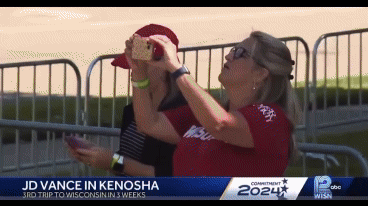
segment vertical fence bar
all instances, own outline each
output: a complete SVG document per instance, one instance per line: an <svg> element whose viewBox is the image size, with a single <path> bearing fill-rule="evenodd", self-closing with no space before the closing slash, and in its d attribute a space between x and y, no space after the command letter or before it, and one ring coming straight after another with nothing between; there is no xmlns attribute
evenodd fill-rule
<svg viewBox="0 0 368 206"><path fill-rule="evenodd" d="M222 47L221 50L221 68L220 66L221 70L223 69L224 61L224 47ZM223 99L223 86L224 85L220 84L220 98L221 102L225 101Z"/></svg>
<svg viewBox="0 0 368 206"><path fill-rule="evenodd" d="M113 84L113 94L112 109L112 128L115 128L115 115L116 99L116 82L117 84L116 77L116 67L114 67L114 71Z"/></svg>
<svg viewBox="0 0 368 206"><path fill-rule="evenodd" d="M296 44L296 56L294 68L295 74L294 82L295 84L295 89L299 87L297 85L297 81L298 65L298 52L299 54L298 49L298 45L299 41L297 39Z"/></svg>
<svg viewBox="0 0 368 206"><path fill-rule="evenodd" d="M1 96L0 103L0 119L3 119L3 105L4 93L3 89L4 83L4 69L2 68L0 68L1 74L1 78L0 95ZM4 155L2 151L3 151L3 134L3 130L0 126L0 173L2 172L4 163L3 161L4 161L3 155Z"/></svg>
<svg viewBox="0 0 368 206"><path fill-rule="evenodd" d="M302 154L303 159L302 157L302 176L305 177L307 176L307 168L306 159L306 155L304 151Z"/></svg>
<svg viewBox="0 0 368 206"><path fill-rule="evenodd" d="M63 88L63 110L62 123L65 124L66 124L66 93L67 87L66 89L67 81L67 67L65 62L64 65L64 71ZM74 167L73 161L70 161L71 175L74 176L74 172L73 165ZM65 132L62 132L62 140L60 141L63 141L65 137ZM66 151L63 157L64 158L68 158L67 153ZM77 98L77 95L76 96ZM77 119L77 116L76 117Z"/></svg>
<svg viewBox="0 0 368 206"><path fill-rule="evenodd" d="M52 158L52 173L55 178L56 175L56 156L55 154L56 148L55 146L56 136L55 132L52 132L52 151L53 149Z"/></svg>
<svg viewBox="0 0 368 206"><path fill-rule="evenodd" d="M339 45L338 36L336 36L336 107L340 106L339 105L339 62L338 58L339 54ZM338 111L336 110L335 110L336 112Z"/></svg>
<svg viewBox="0 0 368 206"><path fill-rule="evenodd" d="M113 94L112 111L112 128L115 128L115 116L116 100L116 85L117 81L116 80L117 76L116 72L117 74L116 66L114 66L114 70L113 87ZM110 136L109 139L110 150L113 151L114 151L113 137ZM110 172L106 171L106 175L110 174L108 173Z"/></svg>
<svg viewBox="0 0 368 206"><path fill-rule="evenodd" d="M211 67L211 57L212 49L209 49L209 61L208 76L208 93L210 93L211 95L210 88L210 81Z"/></svg>
<svg viewBox="0 0 368 206"><path fill-rule="evenodd" d="M351 77L350 70L351 70L350 67L350 34L348 34L348 106L351 106L351 88L350 75ZM348 116L350 119L351 112L348 112L349 115Z"/></svg>
<svg viewBox="0 0 368 206"><path fill-rule="evenodd" d="M324 171L324 175L327 175L327 156L325 153L323 159Z"/></svg>
<svg viewBox="0 0 368 206"><path fill-rule="evenodd" d="M103 61L101 59L100 62L100 80L99 91L98 108L98 127L101 127L101 109L102 107L101 108L102 96L102 92L103 76L102 78L103 70L102 65ZM100 143L100 135L98 135L97 138L97 144L99 147Z"/></svg>
<svg viewBox="0 0 368 206"><path fill-rule="evenodd" d="M339 45L338 36L336 36L336 93L335 106L336 108L334 112L335 118L339 117L338 116L339 111L338 111L337 107L339 106L339 62L338 58L339 54Z"/></svg>
<svg viewBox="0 0 368 206"><path fill-rule="evenodd" d="M16 165L18 177L20 174L20 153L19 155L20 149L20 133L19 129L16 129L16 147L15 151L16 155ZM17 85L16 102L16 120L19 120L19 102L20 78L20 68L18 65L17 70Z"/></svg>
<svg viewBox="0 0 368 206"><path fill-rule="evenodd" d="M51 115L51 64L49 64L49 73L48 90L49 88L48 96L47 113L47 123L50 123ZM47 138L46 155L46 159L48 162L49 158L49 151L50 135L50 131L47 131Z"/></svg>
<svg viewBox="0 0 368 206"><path fill-rule="evenodd" d="M63 88L63 109L62 120L62 124L65 124L66 122L66 90L67 76L66 67L66 63L64 63L64 71ZM63 141L65 137L65 132L62 132L62 138L61 136L62 140L60 141ZM67 152L65 152L63 158L64 158L68 157L66 155Z"/></svg>
<svg viewBox="0 0 368 206"><path fill-rule="evenodd" d="M360 108L362 108L362 101L363 103L362 96L362 33L360 33L360 73L359 94L359 104ZM360 118L364 117L363 116L363 110L364 109L360 109Z"/></svg>
<svg viewBox="0 0 368 206"><path fill-rule="evenodd" d="M66 122L66 90L67 76L66 63L64 63L64 74L63 89L63 110L62 123L65 124ZM65 135L64 131L62 134L63 138Z"/></svg>
<svg viewBox="0 0 368 206"><path fill-rule="evenodd" d="M103 82L102 75L103 71L102 73L102 62L104 61L100 60L100 70L99 85L99 90L98 105L98 127L102 126L101 125L101 108L102 92L102 86Z"/></svg>
<svg viewBox="0 0 368 206"><path fill-rule="evenodd" d="M323 109L324 109L323 114L323 122L325 122L325 114L327 107L327 37L325 40L325 49L324 56L325 54L324 59L324 96L323 100L324 98L324 102Z"/></svg>
<svg viewBox="0 0 368 206"><path fill-rule="evenodd" d="M196 59L195 74L195 81L198 82L198 48L196 51Z"/></svg>
<svg viewBox="0 0 368 206"><path fill-rule="evenodd" d="M345 175L346 177L349 176L349 160L348 156L345 156Z"/></svg>
<svg viewBox="0 0 368 206"><path fill-rule="evenodd" d="M49 101L48 114L48 122L51 122L51 105L52 87L52 65L50 62L49 67L49 92L48 97ZM48 134L52 135L52 170L52 175L55 176L56 176L56 170L55 153L55 133L50 131L48 131Z"/></svg>
<svg viewBox="0 0 368 206"><path fill-rule="evenodd" d="M35 164L35 170L34 168L35 174L37 174L39 173L38 162L39 164L38 160L37 162L38 156L37 154L39 153L38 148L38 134L36 130L32 130L32 140L31 151L34 153L30 156L33 158L31 162ZM36 71L37 73L36 65L34 65L33 70L34 75L33 78L33 89L32 108L32 122L35 122L36 120ZM38 152L34 152L35 149Z"/></svg>

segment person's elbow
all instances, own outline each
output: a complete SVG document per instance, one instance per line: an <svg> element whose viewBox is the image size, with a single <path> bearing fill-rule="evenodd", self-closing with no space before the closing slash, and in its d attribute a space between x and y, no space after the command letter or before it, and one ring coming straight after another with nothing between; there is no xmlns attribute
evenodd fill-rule
<svg viewBox="0 0 368 206"><path fill-rule="evenodd" d="M153 132L151 132L153 127L154 127L155 122L156 124L156 119L153 119L149 121L148 120L146 121L138 121L136 122L137 128L138 131L142 133L144 133L149 135Z"/></svg>
<svg viewBox="0 0 368 206"><path fill-rule="evenodd" d="M208 124L206 128L207 131L211 133L220 133L224 131L228 125L228 122L224 120L217 120L213 122Z"/></svg>

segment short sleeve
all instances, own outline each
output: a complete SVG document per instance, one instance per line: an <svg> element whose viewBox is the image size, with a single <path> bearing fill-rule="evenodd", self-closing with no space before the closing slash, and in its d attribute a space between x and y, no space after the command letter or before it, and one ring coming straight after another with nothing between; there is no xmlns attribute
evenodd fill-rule
<svg viewBox="0 0 368 206"><path fill-rule="evenodd" d="M184 105L184 106L169 110L163 112L173 126L177 133L182 137L185 133L192 125L192 123L194 123L199 124L189 106L188 105Z"/></svg>
<svg viewBox="0 0 368 206"><path fill-rule="evenodd" d="M271 154L288 152L288 144L290 137L290 125L288 120L281 107L275 104L269 105L259 104L255 104L250 106L245 107L238 110L246 119L250 129L254 143L254 148L259 151L263 154Z"/></svg>

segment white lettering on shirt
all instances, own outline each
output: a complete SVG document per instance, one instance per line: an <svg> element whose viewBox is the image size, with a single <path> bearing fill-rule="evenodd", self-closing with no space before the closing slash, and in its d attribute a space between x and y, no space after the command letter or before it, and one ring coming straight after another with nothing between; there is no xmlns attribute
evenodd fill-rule
<svg viewBox="0 0 368 206"><path fill-rule="evenodd" d="M183 137L188 138L198 138L204 141L207 141L213 139L215 138L207 132L203 127L197 127L196 125L192 125L192 126L183 136Z"/></svg>
<svg viewBox="0 0 368 206"><path fill-rule="evenodd" d="M262 113L265 117L266 118L266 122L274 121L273 120L272 118L276 116L276 114L274 110L268 106L265 106L262 104L258 106L259 111L262 112Z"/></svg>

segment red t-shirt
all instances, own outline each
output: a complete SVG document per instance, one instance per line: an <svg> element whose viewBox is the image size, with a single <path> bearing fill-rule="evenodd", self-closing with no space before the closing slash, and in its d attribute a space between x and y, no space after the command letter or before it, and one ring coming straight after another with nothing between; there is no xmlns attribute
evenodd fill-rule
<svg viewBox="0 0 368 206"><path fill-rule="evenodd" d="M173 176L217 176L240 177L278 177L283 175L288 163L288 157L289 141L291 134L291 125L282 108L276 104L254 104L242 108L238 110L245 118L250 128L254 144L254 148L245 148L233 145L217 140L204 129L195 117L189 106L187 105L171 110L165 111L164 113L171 123L181 138L174 153L173 160Z"/></svg>

